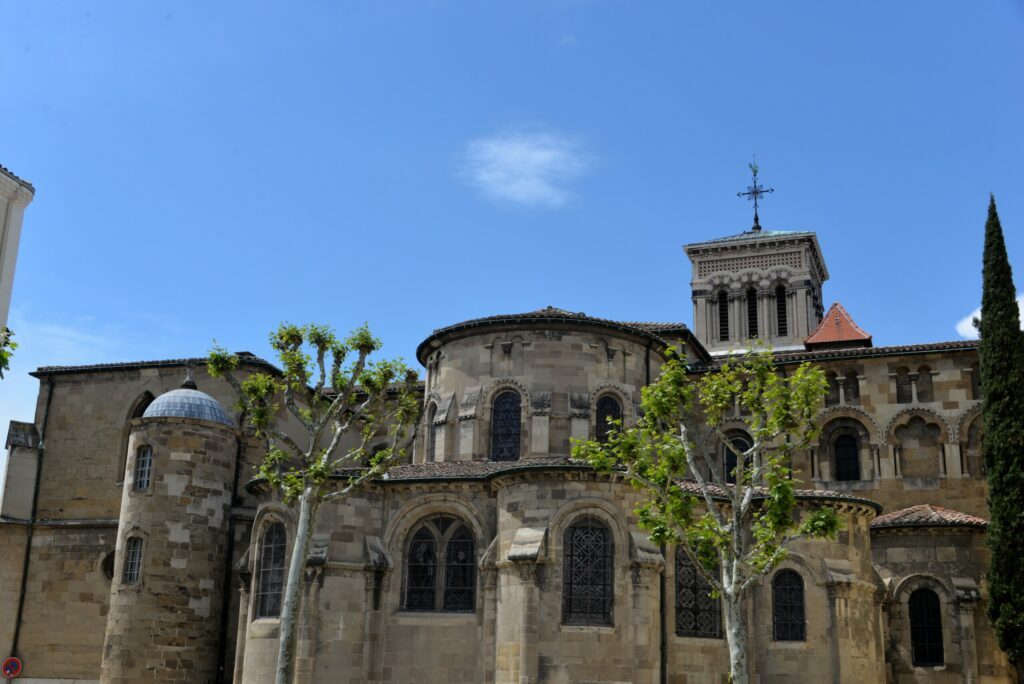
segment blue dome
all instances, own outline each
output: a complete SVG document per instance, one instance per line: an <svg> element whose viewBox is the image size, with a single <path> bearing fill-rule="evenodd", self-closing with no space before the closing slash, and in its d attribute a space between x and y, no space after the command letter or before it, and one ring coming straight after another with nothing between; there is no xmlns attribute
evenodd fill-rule
<svg viewBox="0 0 1024 684"><path fill-rule="evenodd" d="M181 388L173 390L165 393L156 398L146 409L143 418L162 417L171 417L192 418L234 426L233 422L219 402L207 394L198 390Z"/></svg>

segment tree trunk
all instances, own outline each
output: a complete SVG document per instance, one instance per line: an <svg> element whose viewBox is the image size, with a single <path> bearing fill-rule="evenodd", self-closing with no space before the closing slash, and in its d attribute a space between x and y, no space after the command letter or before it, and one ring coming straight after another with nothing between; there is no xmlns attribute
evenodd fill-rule
<svg viewBox="0 0 1024 684"><path fill-rule="evenodd" d="M298 603L299 590L312 532L312 521L315 505L316 489L307 485L299 499L299 519L284 592L279 629L279 650L275 684L292 684L294 673L297 629L295 621Z"/></svg>
<svg viewBox="0 0 1024 684"><path fill-rule="evenodd" d="M743 598L723 592L721 596L725 614L726 639L729 651L731 684L749 684L749 678L747 658L747 629Z"/></svg>

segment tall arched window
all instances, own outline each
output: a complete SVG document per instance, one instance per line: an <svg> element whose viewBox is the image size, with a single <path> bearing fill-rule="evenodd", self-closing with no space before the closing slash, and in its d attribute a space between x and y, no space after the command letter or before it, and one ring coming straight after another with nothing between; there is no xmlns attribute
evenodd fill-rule
<svg viewBox="0 0 1024 684"><path fill-rule="evenodd" d="M452 516L438 515L422 522L412 535L406 552L405 566L403 610L412 611L473 612L475 605L475 541L467 526Z"/></svg>
<svg viewBox="0 0 1024 684"><path fill-rule="evenodd" d="M727 448L723 445L724 457L723 455L724 471L724 476L726 484L735 484L737 481L737 471L738 458L736 452L743 453L750 449L752 445L751 440L744 434L738 433L730 436L730 443L732 449ZM746 465L750 466L750 458L746 459Z"/></svg>
<svg viewBox="0 0 1024 684"><path fill-rule="evenodd" d="M856 371L850 371L845 374L846 383L845 390L845 395L846 403L851 404L858 404L860 395L859 390L859 377Z"/></svg>
<svg viewBox="0 0 1024 684"><path fill-rule="evenodd" d="M930 367L926 366L922 366L918 369L917 378L917 397L919 402L930 402L934 401L933 391L932 374Z"/></svg>
<svg viewBox="0 0 1024 684"><path fill-rule="evenodd" d="M841 481L852 481L860 479L859 446L856 436L846 434L836 437L834 444L835 479Z"/></svg>
<svg viewBox="0 0 1024 684"><path fill-rule="evenodd" d="M495 398L492 406L491 435L491 461L507 461L518 460L520 453L521 405L520 395L513 391L504 391Z"/></svg>
<svg viewBox="0 0 1024 684"><path fill-rule="evenodd" d="M151 480L153 451L151 445L143 445L137 448L133 474L133 478L132 487L133 491L144 491L149 489Z"/></svg>
<svg viewBox="0 0 1024 684"><path fill-rule="evenodd" d="M129 537L126 541L125 552L122 571L122 582L127 585L134 584L138 582L141 576L142 562L143 538L139 537Z"/></svg>
<svg viewBox="0 0 1024 684"><path fill-rule="evenodd" d="M941 607L939 599L935 592L929 589L923 588L914 591L909 598L909 615L910 619L913 666L940 666L944 664L944 657L941 618Z"/></svg>
<svg viewBox="0 0 1024 684"><path fill-rule="evenodd" d="M676 554L675 572L676 580L676 634L685 637L710 638L722 638L722 621L720 600L711 596L712 587L698 570L691 559L682 548L678 548Z"/></svg>
<svg viewBox="0 0 1024 684"><path fill-rule="evenodd" d="M606 394L598 399L596 407L596 422L595 429L597 441L603 443L607 442L610 430L619 428L613 428L608 421L613 420L619 421L622 417L622 407L615 397Z"/></svg>
<svg viewBox="0 0 1024 684"><path fill-rule="evenodd" d="M563 545L564 561L563 584L563 623L568 624L613 625L613 545L610 530L601 522L589 516L578 521L566 530Z"/></svg>
<svg viewBox="0 0 1024 684"><path fill-rule="evenodd" d="M758 319L758 306L756 289L751 287L747 289L746 294L747 317L748 327L748 335L751 339L759 336Z"/></svg>
<svg viewBox="0 0 1024 684"><path fill-rule="evenodd" d="M437 434L434 422L436 415L437 408L436 404L431 404L427 418L427 437L426 462L436 462L436 438Z"/></svg>
<svg viewBox="0 0 1024 684"><path fill-rule="evenodd" d="M719 341L727 341L730 339L729 322L728 297L726 292L720 291L717 298L717 303L719 327Z"/></svg>
<svg viewBox="0 0 1024 684"><path fill-rule="evenodd" d="M772 583L773 611L773 633L775 641L805 641L806 637L805 622L805 606L803 581L798 573L789 569L785 569L776 574Z"/></svg>
<svg viewBox="0 0 1024 684"><path fill-rule="evenodd" d="M896 371L895 375L897 403L912 403L912 385L909 371L906 367L899 367Z"/></svg>
<svg viewBox="0 0 1024 684"><path fill-rule="evenodd" d="M254 618L274 618L280 616L282 595L284 584L286 537L285 527L282 523L274 522L267 526L260 541L258 551L256 575L256 588L254 596Z"/></svg>
<svg viewBox="0 0 1024 684"><path fill-rule="evenodd" d="M788 336L788 325L787 298L786 288L782 285L778 285L775 290L776 313L778 334L780 336Z"/></svg>

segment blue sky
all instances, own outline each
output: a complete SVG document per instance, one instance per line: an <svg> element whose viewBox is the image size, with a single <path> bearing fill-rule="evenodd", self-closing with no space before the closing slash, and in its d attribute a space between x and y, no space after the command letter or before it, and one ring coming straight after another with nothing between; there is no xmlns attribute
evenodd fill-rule
<svg viewBox="0 0 1024 684"><path fill-rule="evenodd" d="M203 355L214 339L233 349L268 354L265 334L281 320L329 322L343 332L366 320L384 340L386 352L408 358L431 329L473 317L553 305L613 319L690 321L689 270L681 245L749 229L751 206L735 196L748 185L747 163L756 152L764 183L777 188L760 212L766 229L817 230L831 272L824 303L840 301L880 345L958 339L956 325L979 303L982 232L989 192L996 193L1013 263L1024 269L1024 82L1024 4L1017 2L710 3L543 0L500 2L32 2L0 1L0 163L34 183L38 194L26 213L10 323L22 345L0 390L0 422L31 419L37 383L25 374L37 366Z"/></svg>

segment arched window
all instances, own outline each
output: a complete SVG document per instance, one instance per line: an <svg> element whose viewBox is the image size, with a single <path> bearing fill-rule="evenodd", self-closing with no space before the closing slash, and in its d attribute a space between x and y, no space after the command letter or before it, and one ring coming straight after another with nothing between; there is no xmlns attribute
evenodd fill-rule
<svg viewBox="0 0 1024 684"><path fill-rule="evenodd" d="M729 320L728 297L726 292L720 291L717 298L718 317L719 325L719 341L727 341L730 339L729 334Z"/></svg>
<svg viewBox="0 0 1024 684"><path fill-rule="evenodd" d="M676 554L675 572L676 580L676 634L685 637L710 638L722 638L722 621L720 600L711 596L712 587L698 570L691 559L682 548L678 548Z"/></svg>
<svg viewBox="0 0 1024 684"><path fill-rule="evenodd" d="M844 481L854 481L860 479L859 446L856 436L846 434L836 437L834 444L835 480Z"/></svg>
<svg viewBox="0 0 1024 684"><path fill-rule="evenodd" d="M785 569L776 574L772 583L773 611L773 632L775 641L805 641L806 637L805 624L805 606L803 581L799 574L793 570Z"/></svg>
<svg viewBox="0 0 1024 684"><path fill-rule="evenodd" d="M140 579L141 575L143 542L142 537L130 537L126 539L125 553L122 570L122 583L128 585L137 583Z"/></svg>
<svg viewBox="0 0 1024 684"><path fill-rule="evenodd" d="M436 416L437 408L436 404L431 404L428 414L427 421L427 439L426 462L436 462L436 439L437 433L434 421Z"/></svg>
<svg viewBox="0 0 1024 684"><path fill-rule="evenodd" d="M971 395L973 400L979 400L983 398L982 385L981 387L980 365L977 362L970 367Z"/></svg>
<svg viewBox="0 0 1024 684"><path fill-rule="evenodd" d="M846 383L845 394L846 403L851 404L858 404L860 395L859 392L859 377L856 371L850 371L845 374Z"/></svg>
<svg viewBox="0 0 1024 684"><path fill-rule="evenodd" d="M153 453L151 445L141 445L136 451L136 457L134 466L132 487L133 491L144 491L149 489L151 480L152 468L152 457Z"/></svg>
<svg viewBox="0 0 1024 684"><path fill-rule="evenodd" d="M825 397L825 402L826 406L834 406L839 404L839 386L836 373L830 371L826 373L827 386L827 393Z"/></svg>
<svg viewBox="0 0 1024 684"><path fill-rule="evenodd" d="M934 402L932 376L931 369L927 366L923 366L918 369L917 380L917 396L919 402Z"/></svg>
<svg viewBox="0 0 1024 684"><path fill-rule="evenodd" d="M260 541L258 552L256 575L256 589L254 597L254 618L274 618L280 615L282 595L284 585L286 534L283 523L275 522L267 526Z"/></svg>
<svg viewBox="0 0 1024 684"><path fill-rule="evenodd" d="M591 517L587 517L578 521L566 530L563 545L564 561L563 584L563 623L570 624L613 625L612 611L613 603L613 547L610 530L601 522Z"/></svg>
<svg viewBox="0 0 1024 684"><path fill-rule="evenodd" d="M753 287L747 289L746 294L748 333L749 338L757 338L759 333L758 326L758 311L757 292Z"/></svg>
<svg viewBox="0 0 1024 684"><path fill-rule="evenodd" d="M895 377L897 403L912 403L912 385L909 371L906 367L901 367L896 370Z"/></svg>
<svg viewBox="0 0 1024 684"><path fill-rule="evenodd" d="M504 391L495 398L492 406L491 435L491 461L507 461L518 460L520 453L521 403L520 395L513 391Z"/></svg>
<svg viewBox="0 0 1024 684"><path fill-rule="evenodd" d="M438 515L422 522L410 538L405 560L405 588L402 609L410 611L473 612L475 605L475 575L476 563L474 539L468 527L452 516Z"/></svg>
<svg viewBox="0 0 1024 684"><path fill-rule="evenodd" d="M744 434L738 433L730 436L730 443L732 449L726 448L723 444L724 458L723 456L724 470L724 476L726 484L735 484L737 481L737 471L738 458L736 452L743 453L750 449L752 445L751 440ZM746 461L746 466L751 465L749 456Z"/></svg>
<svg viewBox="0 0 1024 684"><path fill-rule="evenodd" d="M777 320L778 336L783 337L788 335L787 295L785 286L779 285L775 290L776 314Z"/></svg>
<svg viewBox="0 0 1024 684"><path fill-rule="evenodd" d="M909 609L913 666L942 666L944 662L940 601L935 592L929 589L923 588L914 591L909 597Z"/></svg>
<svg viewBox="0 0 1024 684"><path fill-rule="evenodd" d="M596 424L595 428L597 441L603 443L607 442L609 433L613 429L618 430L609 424L609 420L621 421L622 415L622 407L615 397L606 394L598 399L596 407Z"/></svg>

